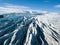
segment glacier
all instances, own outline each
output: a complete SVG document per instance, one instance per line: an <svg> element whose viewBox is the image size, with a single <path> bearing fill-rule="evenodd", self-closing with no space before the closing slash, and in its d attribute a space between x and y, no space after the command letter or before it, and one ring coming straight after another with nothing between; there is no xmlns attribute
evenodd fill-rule
<svg viewBox="0 0 60 45"><path fill-rule="evenodd" d="M49 19L51 18L47 17L47 15L39 14L41 15L37 14L38 15L32 14L26 14L24 13L23 15L16 13L11 13L9 14L1 14L5 17L1 18L0 19L0 45L60 45L60 36L59 31L55 26L55 25L49 22ZM48 16L49 16L50 15L48 15Z"/></svg>

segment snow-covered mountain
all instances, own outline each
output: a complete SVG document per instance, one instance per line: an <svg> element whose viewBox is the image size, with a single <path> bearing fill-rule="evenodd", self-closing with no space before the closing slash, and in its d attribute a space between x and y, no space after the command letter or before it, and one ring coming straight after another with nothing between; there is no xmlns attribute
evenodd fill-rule
<svg viewBox="0 0 60 45"><path fill-rule="evenodd" d="M60 36L59 32L55 26L55 24L54 26L51 22L50 24L50 20L49 16L45 15L39 15L35 14L37 15L31 14L29 12L28 16L26 13L22 14L17 13L19 14L16 13L11 13L9 14L1 14L5 17L4 18L0 18L0 45L60 45L59 42L60 44ZM48 18L47 19L47 17L48 17Z"/></svg>

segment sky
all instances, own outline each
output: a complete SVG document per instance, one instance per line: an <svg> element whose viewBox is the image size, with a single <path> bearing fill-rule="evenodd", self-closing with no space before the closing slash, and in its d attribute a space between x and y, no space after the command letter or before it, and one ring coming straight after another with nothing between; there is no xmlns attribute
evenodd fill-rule
<svg viewBox="0 0 60 45"><path fill-rule="evenodd" d="M13 8L14 6L13 11L14 9L15 8L16 8L16 6L20 8L21 7L22 8L23 7L27 9L27 8L35 10L40 10L52 12L60 12L60 0L0 0L0 9L1 11L3 7L3 10L6 10L6 7L9 8L12 6ZM9 6L10 4L10 7Z"/></svg>

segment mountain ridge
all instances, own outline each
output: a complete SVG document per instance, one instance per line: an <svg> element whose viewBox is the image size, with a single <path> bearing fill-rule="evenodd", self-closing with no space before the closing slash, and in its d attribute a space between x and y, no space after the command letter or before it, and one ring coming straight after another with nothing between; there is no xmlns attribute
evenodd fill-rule
<svg viewBox="0 0 60 45"><path fill-rule="evenodd" d="M24 15L22 16L18 14L13 14L15 15L11 14L6 14L8 15L4 15L5 17L1 19L0 20L0 25L1 23L0 28L0 45L59 45L59 36L60 36L58 32L56 31L55 27L52 26L52 23L51 25L45 15L29 15L31 16ZM3 24L4 24L4 25L3 26Z"/></svg>

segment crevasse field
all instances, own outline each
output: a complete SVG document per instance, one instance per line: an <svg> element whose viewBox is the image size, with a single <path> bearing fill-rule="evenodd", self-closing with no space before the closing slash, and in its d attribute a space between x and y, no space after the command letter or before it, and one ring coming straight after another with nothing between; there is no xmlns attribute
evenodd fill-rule
<svg viewBox="0 0 60 45"><path fill-rule="evenodd" d="M42 14L37 14L23 13L24 14L16 13L10 13L6 14L0 14L4 16L3 18L0 18L0 45L60 45L60 15L58 14L44 14L40 13Z"/></svg>

